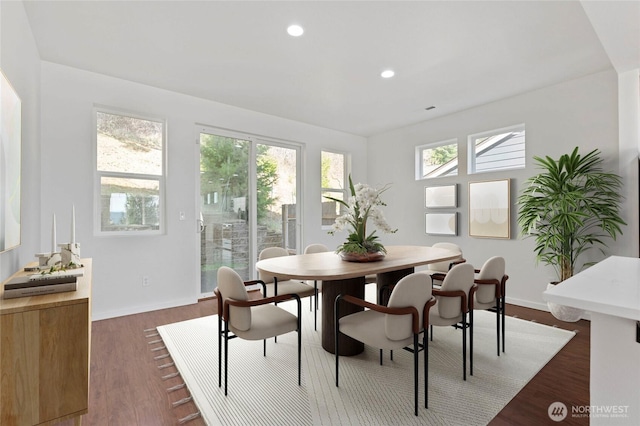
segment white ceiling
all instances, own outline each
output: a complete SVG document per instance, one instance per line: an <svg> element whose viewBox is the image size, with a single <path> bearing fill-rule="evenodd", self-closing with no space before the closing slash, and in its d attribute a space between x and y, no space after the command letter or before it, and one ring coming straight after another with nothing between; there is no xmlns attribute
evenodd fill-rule
<svg viewBox="0 0 640 426"><path fill-rule="evenodd" d="M598 37L609 25L605 19L595 31L580 1L351 1L134 1L30 1L25 1L25 8L42 59L294 120L364 136L419 122L555 83L611 68L612 63ZM624 6L614 10L604 6L587 9L590 15L599 15L604 10L626 17L635 9ZM287 35L286 26L295 22L306 28L303 36L294 38ZM386 81L379 76L384 68L394 68L397 76ZM624 32L613 40L627 40L630 35ZM626 44L637 48L637 38Z"/></svg>

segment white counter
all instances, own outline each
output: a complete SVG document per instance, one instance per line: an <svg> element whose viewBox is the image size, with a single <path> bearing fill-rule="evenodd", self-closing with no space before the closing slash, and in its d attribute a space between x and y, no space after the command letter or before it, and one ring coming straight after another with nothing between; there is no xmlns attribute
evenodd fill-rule
<svg viewBox="0 0 640 426"><path fill-rule="evenodd" d="M544 292L542 297L547 301L583 309L587 311L640 321L640 259L616 256L612 256L584 270L551 289Z"/></svg>
<svg viewBox="0 0 640 426"><path fill-rule="evenodd" d="M543 293L543 298L548 301L567 306L583 309L590 312L591 321L590 368L590 407L568 407L570 417L573 409L584 412L585 408L591 411L590 425L631 425L636 426L640 424L640 343L636 342L637 321L640 321L640 259L616 256L612 256L604 260Z"/></svg>

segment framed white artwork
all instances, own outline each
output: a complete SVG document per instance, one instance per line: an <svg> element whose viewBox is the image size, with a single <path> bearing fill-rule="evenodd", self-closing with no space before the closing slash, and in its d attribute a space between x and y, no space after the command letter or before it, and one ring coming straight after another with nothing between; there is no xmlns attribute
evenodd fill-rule
<svg viewBox="0 0 640 426"><path fill-rule="evenodd" d="M425 187L425 208L453 208L457 207L457 184L451 184L449 185L431 186Z"/></svg>
<svg viewBox="0 0 640 426"><path fill-rule="evenodd" d="M508 239L510 238L510 179L497 180L477 182L469 182L469 235L473 237Z"/></svg>
<svg viewBox="0 0 640 426"><path fill-rule="evenodd" d="M457 213L453 212L454 213L425 213L425 230L428 235L448 235L453 236L457 235Z"/></svg>

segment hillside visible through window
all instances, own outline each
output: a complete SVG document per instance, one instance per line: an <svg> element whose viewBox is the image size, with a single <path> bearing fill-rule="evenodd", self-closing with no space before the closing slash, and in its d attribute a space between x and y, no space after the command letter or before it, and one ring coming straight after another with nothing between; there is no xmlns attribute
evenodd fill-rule
<svg viewBox="0 0 640 426"><path fill-rule="evenodd" d="M162 122L103 112L96 112L97 157L96 161L100 187L101 224L100 230L106 232L160 230L161 183L163 178L163 156L164 126Z"/></svg>

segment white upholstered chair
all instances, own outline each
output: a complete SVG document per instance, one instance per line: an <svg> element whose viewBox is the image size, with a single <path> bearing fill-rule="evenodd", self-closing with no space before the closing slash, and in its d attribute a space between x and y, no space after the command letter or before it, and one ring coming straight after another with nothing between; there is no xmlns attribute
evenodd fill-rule
<svg viewBox="0 0 640 426"><path fill-rule="evenodd" d="M259 279L265 283L266 292L265 296L288 294L296 294L301 298L313 296L315 294L314 287L306 283L299 280L279 280L271 274L260 271L259 274ZM259 255L259 260L260 260L289 255L288 251L281 247L269 247L262 250Z"/></svg>
<svg viewBox="0 0 640 426"><path fill-rule="evenodd" d="M502 341L502 353L505 349L505 302L506 282L509 276L505 274L505 259L499 256L495 256L488 259L479 270L475 270L475 281L477 288L474 299L473 308L477 310L489 310L496 313L497 356L500 356L500 344Z"/></svg>
<svg viewBox="0 0 640 426"><path fill-rule="evenodd" d="M472 302L475 290L474 277L474 267L468 263L462 263L452 267L445 276L441 288L431 290L437 301L435 307L430 311L431 341L434 336L433 326L451 326L462 330L463 378L466 381L467 339L467 329L470 329L470 374L473 375L473 327Z"/></svg>
<svg viewBox="0 0 640 426"><path fill-rule="evenodd" d="M432 245L433 248L437 248L449 250L459 254L459 257L452 260L445 261L428 264L426 272L431 276L432 284L439 285L443 279L443 274L446 274L454 265L466 262L461 249L457 244L446 242L439 242Z"/></svg>
<svg viewBox="0 0 640 426"><path fill-rule="evenodd" d="M263 340L263 345L264 356L266 356L266 339L294 331L298 332L298 385L301 385L301 307L300 298L294 294L286 294L254 300L250 300L245 286L263 284L258 280L244 282L238 273L229 267L224 266L219 268L217 274L218 286L215 290L218 307L218 355L219 387L221 386L222 356L222 342L224 338L224 359L225 395L227 395L228 363L228 341L236 337L247 340ZM297 302L297 316L277 306L272 303L286 301L294 298ZM238 354L237 359L242 359L242 355Z"/></svg>
<svg viewBox="0 0 640 426"><path fill-rule="evenodd" d="M375 304L349 295L339 295L335 302L335 313L336 317L335 330L336 387L339 385L339 332L370 346L380 348L380 362L382 366L382 349L390 350L411 347L409 351L413 352L414 370L414 412L418 416L418 354L420 350L424 350L425 394L425 407L428 407L427 389L428 385L428 351L426 331L423 335L422 349L418 343L418 337L429 325L429 311L436 301L432 296L428 275L424 273L413 273L402 278L394 287L387 306ZM343 302L363 307L364 311L357 312L340 318L339 314L340 306Z"/></svg>
<svg viewBox="0 0 640 426"><path fill-rule="evenodd" d="M314 292L314 308L316 312L314 312L314 330L317 330L317 321L318 299L318 295L320 287L322 282L317 280L313 280ZM326 245L318 243L314 243L309 245L305 247L304 254L320 253L330 251Z"/></svg>

